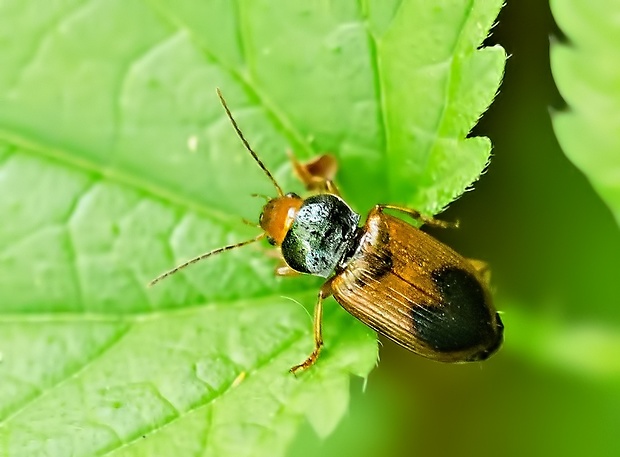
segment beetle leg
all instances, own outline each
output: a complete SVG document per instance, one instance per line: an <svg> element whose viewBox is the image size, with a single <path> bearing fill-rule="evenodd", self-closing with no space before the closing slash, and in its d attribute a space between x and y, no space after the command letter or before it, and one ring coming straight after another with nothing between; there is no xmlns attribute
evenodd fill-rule
<svg viewBox="0 0 620 457"><path fill-rule="evenodd" d="M321 288L318 295L318 299L314 309L314 338L315 346L314 350L306 360L300 364L293 366L289 371L294 374L300 370L304 370L316 363L323 345L322 330L322 306L323 300L332 294L330 283L328 280Z"/></svg>
<svg viewBox="0 0 620 457"><path fill-rule="evenodd" d="M329 154L324 154L304 163L299 162L290 150L286 152L292 164L294 173L300 180L308 190L334 194L340 196L340 193L334 182L335 175L337 171L337 163L335 157Z"/></svg>
<svg viewBox="0 0 620 457"><path fill-rule="evenodd" d="M325 180L325 185L327 192L337 196L341 196L339 190L335 184L334 181L329 180Z"/></svg>
<svg viewBox="0 0 620 457"><path fill-rule="evenodd" d="M375 206L375 210L382 213L384 209L389 209L401 212L408 215L415 220L427 225L434 227L443 228L457 228L459 225L458 221L456 222L448 222L422 215L420 212L414 209L399 206L395 205L385 204L380 204Z"/></svg>
<svg viewBox="0 0 620 457"><path fill-rule="evenodd" d="M278 276L296 276L301 274L289 266L283 261L275 268L275 275Z"/></svg>
<svg viewBox="0 0 620 457"><path fill-rule="evenodd" d="M275 276L288 276L288 277L300 275L300 273L290 267L286 262L280 250L281 249L270 249L265 251L265 255L273 259L277 259L278 262L274 270Z"/></svg>
<svg viewBox="0 0 620 457"><path fill-rule="evenodd" d="M486 285L490 284L491 272L488 263L481 260L475 259L468 259L469 263L471 264L480 276L483 281Z"/></svg>

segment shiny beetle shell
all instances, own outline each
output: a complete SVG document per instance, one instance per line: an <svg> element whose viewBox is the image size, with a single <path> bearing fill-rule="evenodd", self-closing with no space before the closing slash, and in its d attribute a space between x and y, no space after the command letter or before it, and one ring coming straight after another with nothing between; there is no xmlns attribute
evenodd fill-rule
<svg viewBox="0 0 620 457"><path fill-rule="evenodd" d="M442 362L451 362L484 360L500 347L503 336L503 326L491 303L491 298L483 279L469 261L444 244L402 220L374 208L366 221L358 250L343 269L336 274L330 284L334 298L351 314L374 330L402 346L425 357Z"/></svg>
<svg viewBox="0 0 620 457"><path fill-rule="evenodd" d="M289 266L298 272L310 274L327 278L333 274L355 245L359 229L358 225L360 218L341 198L330 194L319 194L305 199L283 241L281 247L281 251L284 259Z"/></svg>

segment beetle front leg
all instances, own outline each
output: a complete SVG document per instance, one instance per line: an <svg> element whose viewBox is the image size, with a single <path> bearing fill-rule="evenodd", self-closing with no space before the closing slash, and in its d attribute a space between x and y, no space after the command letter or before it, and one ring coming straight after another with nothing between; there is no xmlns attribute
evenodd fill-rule
<svg viewBox="0 0 620 457"><path fill-rule="evenodd" d="M298 371L307 369L316 363L323 345L322 330L322 306L323 300L332 294L330 282L328 280L321 288L318 295L318 299L314 309L314 318L313 322L314 334L314 340L315 346L314 350L306 360L300 364L293 366L289 371L294 374Z"/></svg>
<svg viewBox="0 0 620 457"><path fill-rule="evenodd" d="M286 277L299 276L301 273L298 272L286 264L284 260L280 263L280 264L276 266L275 271L275 275L278 276Z"/></svg>

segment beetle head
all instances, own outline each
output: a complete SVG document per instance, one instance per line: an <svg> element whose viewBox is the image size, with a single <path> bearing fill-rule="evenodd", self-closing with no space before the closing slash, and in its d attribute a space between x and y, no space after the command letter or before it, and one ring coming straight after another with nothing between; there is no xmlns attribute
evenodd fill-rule
<svg viewBox="0 0 620 457"><path fill-rule="evenodd" d="M288 193L288 194L269 200L263 208L259 221L261 227L267 235L269 242L274 245L280 245L284 239L296 216L303 203L303 199L294 193Z"/></svg>

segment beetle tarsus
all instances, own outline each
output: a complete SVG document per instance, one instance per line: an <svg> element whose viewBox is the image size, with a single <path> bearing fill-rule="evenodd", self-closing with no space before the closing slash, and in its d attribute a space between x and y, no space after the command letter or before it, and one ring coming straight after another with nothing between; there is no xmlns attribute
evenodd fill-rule
<svg viewBox="0 0 620 457"><path fill-rule="evenodd" d="M322 345L322 341L321 344L317 346L310 356L306 360L300 364L293 366L289 371L296 375L298 371L303 371L315 364L319 356Z"/></svg>
<svg viewBox="0 0 620 457"><path fill-rule="evenodd" d="M321 288L319 292L317 302L314 309L313 325L315 348L311 355L302 363L291 368L290 372L294 374L298 371L307 369L316 363L323 345L324 344L322 334L322 313L323 305L322 307L323 300L332 294L331 287L331 280L328 280Z"/></svg>

